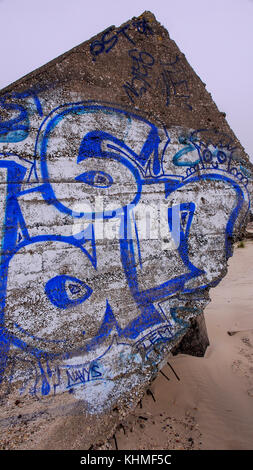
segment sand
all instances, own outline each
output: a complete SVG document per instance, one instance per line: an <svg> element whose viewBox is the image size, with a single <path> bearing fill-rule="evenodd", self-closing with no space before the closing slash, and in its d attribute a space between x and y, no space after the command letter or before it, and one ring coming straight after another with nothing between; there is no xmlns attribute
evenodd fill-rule
<svg viewBox="0 0 253 470"><path fill-rule="evenodd" d="M128 418L118 430L113 438L102 448L135 449L217 449L232 450L253 449L253 268L253 241L244 241L244 247L235 246L234 255L229 261L229 269L227 275L216 288L210 291L211 302L206 309L205 316L210 344L203 359L186 355L179 355L168 359L168 363L163 369L138 407Z"/></svg>

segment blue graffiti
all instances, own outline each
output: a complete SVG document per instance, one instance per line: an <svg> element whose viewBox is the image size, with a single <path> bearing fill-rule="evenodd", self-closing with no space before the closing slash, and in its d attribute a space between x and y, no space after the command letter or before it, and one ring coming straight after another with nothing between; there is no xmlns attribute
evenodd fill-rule
<svg viewBox="0 0 253 470"><path fill-rule="evenodd" d="M21 93L15 93L3 95L0 99L0 108L15 116L13 118L3 121L0 116L0 142L4 142L9 143L19 142L24 140L28 137L30 129L29 114L27 107L22 104L15 103L16 100L24 100L27 98L32 97L36 106L36 110L39 116L42 117L43 113L42 107L36 91L31 89Z"/></svg>
<svg viewBox="0 0 253 470"><path fill-rule="evenodd" d="M67 383L66 389L73 389L73 386L74 387L86 384L92 381L101 380L103 376L102 372L99 369L99 365L96 361L89 364L89 367L77 367L79 368L74 367L66 369Z"/></svg>
<svg viewBox="0 0 253 470"><path fill-rule="evenodd" d="M233 153L236 149L233 140L225 133L214 132L206 129L199 129L186 136L179 136L178 143L185 146L177 152L173 157L172 161L175 166L195 168L200 164L203 169L205 165L211 165L211 168L216 169L229 162L229 166L233 158ZM244 182L245 186L247 186L248 180L247 175L240 166L242 173L241 175L235 167L234 174ZM187 177L192 173L188 170L187 170ZM195 155L191 153L195 151ZM183 157L187 155L189 157ZM192 159L193 156L196 159Z"/></svg>
<svg viewBox="0 0 253 470"><path fill-rule="evenodd" d="M17 117L14 118L7 121L0 121L0 142L19 142L26 139L29 133L29 120L27 110L22 106L18 104L10 103L6 103L6 97L2 97L0 101L0 107L6 110L14 112L14 114L19 113Z"/></svg>
<svg viewBox="0 0 253 470"><path fill-rule="evenodd" d="M102 34L101 39L96 40L91 43L90 47L90 51L93 57L93 60L102 53L109 53L114 47L118 43L119 37L124 37L129 42L133 45L135 45L135 41L129 36L128 31L131 27L131 23L125 25L119 29L115 30L113 26L109 28ZM153 34L152 28L148 22L145 18L132 22L133 27L137 29L138 33L146 36L149 34Z"/></svg>
<svg viewBox="0 0 253 470"><path fill-rule="evenodd" d="M65 309L71 306L79 304L83 302L92 294L92 290L90 287L80 280L71 276L60 275L53 278L48 281L45 287L45 292L52 304L56 305L59 308ZM69 297L69 293L73 295L79 294L78 298L72 299ZM68 281L68 285L66 286L67 281Z"/></svg>
<svg viewBox="0 0 253 470"><path fill-rule="evenodd" d="M132 104L145 93L150 89L161 91L161 95L165 100L165 105L175 104L177 106L183 106L188 110L192 111L192 107L190 103L190 98L188 82L185 72L181 64L180 58L176 56L175 60L169 63L157 62L151 54L145 51L141 51L135 48L128 51L128 54L131 60L131 78L121 86ZM158 79L155 72L158 68L159 74Z"/></svg>
<svg viewBox="0 0 253 470"><path fill-rule="evenodd" d="M134 103L136 98L140 97L149 89L147 88L152 88L151 79L152 70L155 63L154 57L150 54L144 51L138 51L138 49L133 49L128 51L128 55L130 56L132 62L131 73L131 79L122 86L129 99Z"/></svg>
<svg viewBox="0 0 253 470"><path fill-rule="evenodd" d="M212 286L217 280L207 284L202 280L206 271L193 264L188 244L193 221L196 216L196 201L178 204L177 208L180 215L180 228L176 245L177 254L184 268L182 274L145 289L141 287L141 276L145 269L141 256L141 242L138 235L138 228L135 221L133 234L129 221L142 196L143 189L149 185L159 184L159 189L166 201L170 195L192 183L204 181L221 181L230 185L237 199L229 215L224 235L226 257L230 257L234 226L245 201L247 183L236 168L231 167L231 157L226 152L229 147L227 142L215 142L212 152L205 141L198 138L208 130L196 131L179 143L187 145L173 156L174 166L187 166L186 174L180 177L166 174L163 165L164 154L170 142L168 132L162 150L158 127L140 116L111 105L88 102L67 103L55 109L43 120L36 139L33 163L21 159L19 164L12 160L13 154L1 155L0 167L7 171L7 180L4 225L2 238L0 276L0 381L4 377L11 345L33 357L37 363L40 374L36 377L35 390L41 380L41 395L49 395L51 388L50 381L53 373L49 363L55 359L66 360L73 354L93 352L111 336L117 336L120 345L126 341L150 352L151 345L171 341L175 336L160 306L162 302L173 296L196 291L187 287L188 281L197 279L199 290ZM119 246L120 260L128 289L139 313L123 328L108 294L99 326L91 339L86 340L86 331L80 331L84 338L83 346L75 350L71 349L52 351L50 343L65 345L64 340L58 339L45 340L27 330L17 323L15 333L9 330L5 323L8 271L13 257L26 247L32 247L35 243L60 242L84 255L91 272L99 274L94 218L110 219L117 218L119 222ZM136 187L128 202L111 211L93 212L75 212L59 199L55 192L48 162L48 149L53 131L63 120L98 113L123 117L146 126L148 131L139 151L119 137L102 129L90 131L80 137L78 152L73 157L77 170L91 158L98 162L116 162L133 177ZM55 234L31 236L19 203L19 196L34 191L38 192L47 204L54 206L58 211L74 218L83 218L89 221L89 225L80 238ZM65 310L93 299L94 291L83 273L84 280L68 274L58 273L44 284L44 292L49 302L57 308ZM109 190L115 183L115 176L105 171L88 169L73 177L73 181L90 189L96 188ZM91 368L72 369L67 371L70 388L92 380L100 380L102 374L94 362ZM37 176L36 162L39 156L42 181L37 177L37 185L23 190L23 183L29 180L32 170ZM173 209L168 206L167 215L168 232L173 236ZM171 314L174 321L183 329L188 325L177 317L177 311L172 309ZM198 160L186 161L184 155L197 149ZM6 130L6 135L13 132L17 123ZM87 240L91 240L91 251L85 248ZM144 334L150 327L155 328L155 332ZM21 118L27 115L19 109ZM29 171L25 164L30 163Z"/></svg>
<svg viewBox="0 0 253 470"><path fill-rule="evenodd" d="M144 336L134 344L134 347L138 352L146 354L145 355L148 359L150 354L157 345L162 345L176 339L179 336L183 334L189 326L191 324L187 321L185 321L178 317L178 313L181 312L190 314L191 313L196 313L196 309L191 309L184 307L179 307L175 308L171 308L170 313L173 323L177 325L178 329L175 331L174 325L172 325L169 319L166 324L159 327ZM161 304L159 306L162 310Z"/></svg>
<svg viewBox="0 0 253 470"><path fill-rule="evenodd" d="M43 197L52 203L61 211L77 217L85 217L90 218L92 214L76 214L70 209L63 205L57 198L50 182L50 176L47 161L47 149L49 140L54 129L62 120L70 115L102 112L105 113L112 112L118 115L128 116L132 119L147 124L150 129L149 134L139 154L116 137L102 131L93 131L84 136L81 143L77 159L77 164L88 158L112 158L128 168L135 178L137 186L136 194L131 203L133 205L137 204L141 195L142 181L141 175L147 170L147 166L151 164L151 160L152 154L152 170L155 175L159 174L161 170L161 163L159 159L159 153L158 149L160 141L157 127L145 119L131 113L127 113L121 109L107 106L102 106L81 102L62 106L52 112L42 123L41 129L46 126L42 139L39 140L40 132L38 135L35 150L35 154L40 153L41 169L44 184L43 189ZM82 174L74 178L78 181L83 181L91 186L104 187L110 187L113 183L113 179L112 175L106 175L101 173L97 174L89 172L89 174ZM94 177L103 178L106 180L105 184L94 184ZM104 141L110 142L107 146L110 151L102 150L102 145ZM107 217L111 217L111 213L106 214L104 213L99 216ZM49 119L53 113L54 115L51 120Z"/></svg>
<svg viewBox="0 0 253 470"><path fill-rule="evenodd" d="M113 178L109 174L102 171L95 171L91 170L84 173L83 173L75 178L77 180L75 181L80 181L94 187L101 188L109 188L113 183Z"/></svg>
<svg viewBox="0 0 253 470"><path fill-rule="evenodd" d="M253 178L252 179L252 175L251 171L250 171L243 166L241 164L240 167L241 171L248 179L252 180Z"/></svg>
<svg viewBox="0 0 253 470"><path fill-rule="evenodd" d="M160 61L161 72L159 78L157 79L156 86L161 87L162 94L165 96L166 106L168 106L174 101L176 105L180 106L183 104L185 108L191 111L193 106L189 103L190 97L188 82L184 69L181 65L180 57L177 55L174 61L164 63L163 61Z"/></svg>
<svg viewBox="0 0 253 470"><path fill-rule="evenodd" d="M194 145L193 141L194 142L196 142L196 138L191 139L193 138L192 137L191 135L189 138L181 137L181 135L178 139L180 144L186 144L184 148L178 151L173 157L172 161L174 165L179 166L189 166L193 167L199 163L201 161L198 154L198 158L193 161L191 160L182 160L182 156L189 154L197 149L198 151L198 146Z"/></svg>

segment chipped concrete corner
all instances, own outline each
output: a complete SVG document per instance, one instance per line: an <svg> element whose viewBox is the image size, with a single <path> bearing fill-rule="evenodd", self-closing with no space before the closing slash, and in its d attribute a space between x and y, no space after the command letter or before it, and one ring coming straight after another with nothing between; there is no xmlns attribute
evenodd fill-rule
<svg viewBox="0 0 253 470"><path fill-rule="evenodd" d="M125 411L134 406L167 357L185 335L195 317L202 314L209 300L209 289L216 286L226 273L228 259L232 254L232 244L244 232L249 212L253 170L246 154L201 81L165 30L149 11L117 28L111 27L0 92L0 121L1 229L2 233L1 277L0 378L3 404L18 394L25 405L35 402L37 412L41 407L57 420L58 430L80 416L79 435L91 421L95 430L81 442L87 449L93 441L109 434ZM65 435L55 446L73 445Z"/></svg>

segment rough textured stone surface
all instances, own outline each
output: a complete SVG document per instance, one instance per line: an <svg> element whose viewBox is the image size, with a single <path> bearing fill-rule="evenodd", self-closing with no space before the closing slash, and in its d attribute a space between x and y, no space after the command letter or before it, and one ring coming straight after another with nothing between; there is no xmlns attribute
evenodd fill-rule
<svg viewBox="0 0 253 470"><path fill-rule="evenodd" d="M173 355L184 354L201 357L205 355L205 352L210 343L209 342L208 335L206 327L204 315L201 314L196 317L190 320L191 325L188 329L186 333L178 345L174 347L171 351Z"/></svg>
<svg viewBox="0 0 253 470"><path fill-rule="evenodd" d="M1 91L0 96L0 167L2 208L0 219L2 233L0 363L2 403L10 406L11 413L2 424L16 419L15 403L21 395L27 420L38 422L37 448L87 448L112 433L119 421L136 403L167 357L202 313L209 300L208 291L226 275L228 257L232 255L232 243L243 235L248 218L252 185L252 167L244 150L202 83L167 32L148 11L140 17L132 19L118 28L113 26ZM49 421L46 427L41 415L42 411Z"/></svg>

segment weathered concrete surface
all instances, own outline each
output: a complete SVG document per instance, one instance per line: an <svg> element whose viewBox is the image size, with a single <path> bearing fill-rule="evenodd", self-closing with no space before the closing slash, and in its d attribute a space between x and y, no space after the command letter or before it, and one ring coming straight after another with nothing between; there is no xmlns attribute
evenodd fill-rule
<svg viewBox="0 0 253 470"><path fill-rule="evenodd" d="M205 355L206 350L209 345L208 333L206 327L205 319L203 313L189 320L191 324L190 326L178 345L175 346L171 351L173 355L184 354L201 357Z"/></svg>
<svg viewBox="0 0 253 470"><path fill-rule="evenodd" d="M2 422L3 426L16 416L15 402L21 399L24 415L40 427L42 409L49 418L33 446L41 448L86 448L110 434L130 407L134 407L166 358L182 339L197 315L201 315L209 299L208 291L226 275L228 257L232 255L232 242L242 236L248 219L252 181L252 167L245 152L201 81L165 30L147 11L140 18L134 18L118 28L112 27L3 90L0 95L1 115L0 123L2 260L1 269L1 386L3 407L8 403L12 411ZM92 431L84 432L93 423Z"/></svg>

